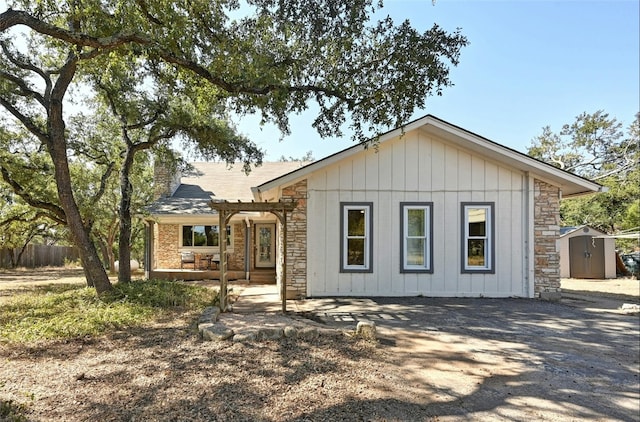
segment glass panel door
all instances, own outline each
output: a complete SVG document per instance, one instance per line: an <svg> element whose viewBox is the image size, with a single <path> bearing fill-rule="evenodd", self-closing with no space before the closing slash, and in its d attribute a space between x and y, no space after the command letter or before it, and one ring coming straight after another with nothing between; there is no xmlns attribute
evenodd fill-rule
<svg viewBox="0 0 640 422"><path fill-rule="evenodd" d="M275 224L255 224L255 238L256 248L255 267L262 268L271 268L275 267Z"/></svg>

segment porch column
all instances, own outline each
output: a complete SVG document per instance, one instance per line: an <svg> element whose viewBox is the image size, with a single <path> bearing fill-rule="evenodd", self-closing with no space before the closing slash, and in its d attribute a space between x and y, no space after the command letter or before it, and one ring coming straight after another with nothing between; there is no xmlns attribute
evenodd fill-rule
<svg viewBox="0 0 640 422"><path fill-rule="evenodd" d="M227 311L227 270L226 249L227 241L226 218L227 213L223 210L218 210L219 216L219 237L220 263L219 267L220 273L220 307L222 312Z"/></svg>
<svg viewBox="0 0 640 422"><path fill-rule="evenodd" d="M283 257L281 267L282 275L281 290L280 292L282 304L282 310L283 314L286 313L287 279L287 220L287 214L286 210L282 210L282 217L281 222L283 229Z"/></svg>
<svg viewBox="0 0 640 422"><path fill-rule="evenodd" d="M148 280L150 277L151 271L153 267L153 248L154 244L153 233L153 221L145 221L145 242L144 261L145 273L144 277Z"/></svg>

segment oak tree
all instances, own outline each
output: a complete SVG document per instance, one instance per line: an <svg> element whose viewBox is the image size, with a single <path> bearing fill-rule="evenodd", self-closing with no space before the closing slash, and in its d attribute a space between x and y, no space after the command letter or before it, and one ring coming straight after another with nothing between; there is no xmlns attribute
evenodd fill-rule
<svg viewBox="0 0 640 422"><path fill-rule="evenodd" d="M632 225L627 215L632 215L640 196L640 113L636 115L631 124L625 129L621 123L601 110L592 113L581 113L573 123L565 124L559 133L554 133L548 126L544 128L542 134L534 138L527 152L532 156L563 169L598 182L607 187L608 191L597 195L592 195L564 200L561 204L561 213L562 223L569 226L587 224L611 234Z"/></svg>
<svg viewBox="0 0 640 422"><path fill-rule="evenodd" d="M461 49L468 43L459 30L449 33L436 25L423 32L416 31L408 20L397 24L389 17L373 22L371 18L383 2L327 0L309 1L249 0L242 4L236 0L199 1L138 0L129 2L95 0L71 0L60 2L15 1L14 8L0 14L0 106L18 121L44 145L52 160L60 205L75 242L81 251L87 280L100 292L110 290L111 286L92 243L73 195L67 152L68 143L64 110L68 92L82 68L98 58L117 58L124 54L134 54L140 57L151 72L149 83L155 83L155 69L167 66L179 71L185 84L200 78L216 88L214 98L218 107L234 113L260 113L264 122L274 122L285 135L289 130L288 115L306 110L312 101L318 105L319 113L312 124L320 136L341 135L345 125L349 126L355 140L363 142L390 127L401 126L417 108L423 108L428 97L450 85L449 67L457 65Z"/></svg>

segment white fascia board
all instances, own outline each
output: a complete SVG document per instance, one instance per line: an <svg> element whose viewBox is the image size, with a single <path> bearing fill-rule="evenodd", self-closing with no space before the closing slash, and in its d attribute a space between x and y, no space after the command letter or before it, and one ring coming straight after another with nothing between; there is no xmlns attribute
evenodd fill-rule
<svg viewBox="0 0 640 422"><path fill-rule="evenodd" d="M380 135L377 142L382 143L417 129L421 130L428 134L433 134L463 148L522 171L528 172L561 188L564 198L597 192L605 192L606 188L594 182L559 169L521 153L429 115L427 115L404 126ZM358 144L275 179L251 189L258 200L265 200L263 193L275 188L292 184L305 178L310 174L321 168L328 166L360 152L364 148L363 144Z"/></svg>

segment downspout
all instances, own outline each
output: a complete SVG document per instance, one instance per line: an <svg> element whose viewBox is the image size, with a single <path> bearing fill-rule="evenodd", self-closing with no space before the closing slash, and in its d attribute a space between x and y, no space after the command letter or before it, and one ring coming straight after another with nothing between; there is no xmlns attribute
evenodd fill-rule
<svg viewBox="0 0 640 422"><path fill-rule="evenodd" d="M147 281L150 277L150 273L152 265L152 247L153 243L152 239L153 233L153 222L143 220L143 224L145 225L144 248L144 265L145 269L144 276Z"/></svg>
<svg viewBox="0 0 640 422"><path fill-rule="evenodd" d="M525 286L527 297L532 298L535 296L535 229L534 192L535 190L534 181L529 172L525 172L524 213L525 244L524 259L525 259L524 266L526 284Z"/></svg>
<svg viewBox="0 0 640 422"><path fill-rule="evenodd" d="M250 231L251 224L249 218L245 215L245 223L246 227L245 234L245 278L248 282L250 279L250 271L251 257L250 253L251 249L251 229Z"/></svg>

